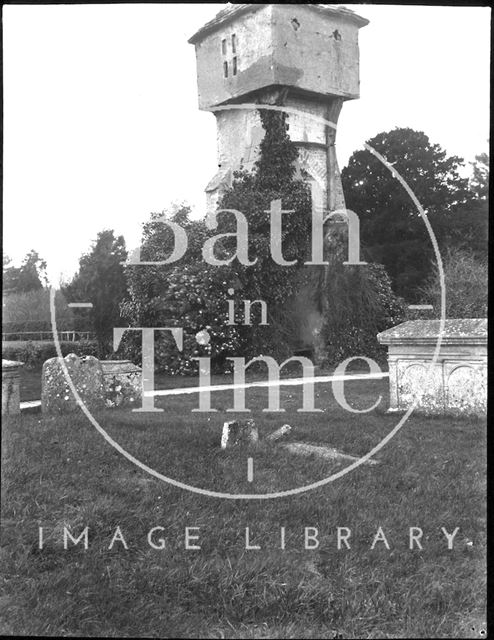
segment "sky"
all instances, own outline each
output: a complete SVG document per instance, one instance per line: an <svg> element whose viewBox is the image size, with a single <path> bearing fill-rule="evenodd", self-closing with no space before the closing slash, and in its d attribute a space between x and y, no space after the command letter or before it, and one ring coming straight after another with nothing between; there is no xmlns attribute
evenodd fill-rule
<svg viewBox="0 0 494 640"><path fill-rule="evenodd" d="M160 212L179 202L189 202L197 218L205 212L204 188L217 169L215 116L198 110L194 47L186 42L192 34L222 8L221 4L134 4L88 5L8 5L3 7L4 85L4 252L18 265L26 253L34 248L48 262L48 276L53 285L70 278L77 269L80 255L88 251L98 232L107 227L124 236L129 248L139 244L141 226L152 212ZM359 31L361 99L345 102L338 124L337 153L342 168L352 153L377 134L400 126L423 131L449 153L473 162L475 155L489 150L490 8L449 6L345 5L371 21Z"/></svg>

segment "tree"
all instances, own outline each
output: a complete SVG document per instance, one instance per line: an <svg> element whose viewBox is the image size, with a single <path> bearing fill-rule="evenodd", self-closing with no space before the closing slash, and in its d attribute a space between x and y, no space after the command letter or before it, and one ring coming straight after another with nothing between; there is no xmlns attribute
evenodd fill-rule
<svg viewBox="0 0 494 640"><path fill-rule="evenodd" d="M482 153L475 156L475 161L471 164L473 168L473 174L470 180L470 188L477 200L486 201L488 200L489 185L489 155L486 153Z"/></svg>
<svg viewBox="0 0 494 640"><path fill-rule="evenodd" d="M440 240L442 254L446 254L449 249L456 249L471 252L474 257L481 259L487 259L488 243L488 230L489 210L488 201L480 199L473 201L467 205L460 206L450 213L440 214L435 217L435 229L436 235Z"/></svg>
<svg viewBox="0 0 494 640"><path fill-rule="evenodd" d="M70 283L62 288L69 302L89 302L93 304L92 313L93 325L98 343L99 356L104 357L112 352L113 328L120 325L120 304L126 294L127 288L122 263L127 259L127 253L123 236L115 236L113 230L104 230L99 233L90 251L79 259L79 270Z"/></svg>
<svg viewBox="0 0 494 640"><path fill-rule="evenodd" d="M272 260L270 246L270 206L272 201L281 199L283 210L294 210L283 217L282 239L284 260L305 261L308 244L311 215L310 190L303 181L294 179L297 150L288 137L285 114L260 109L261 119L266 132L260 148L260 156L252 172L240 171L235 173L233 185L222 197L219 209L234 209L244 214L249 224L249 260L258 260L254 266L241 265L237 260L221 266L212 266L203 261L202 248L207 239L218 235L237 232L235 219L231 213L218 213L218 226L213 232L201 221L190 221L188 207L183 206L167 215L186 230L189 241L188 252L177 264L148 267L127 267L130 297L122 304L122 311L132 326L169 326L171 322L184 328L184 349L181 355L165 335L155 336L155 350L158 369L168 373L192 374L198 367L190 356L209 355L216 370L224 371L232 365L226 359L240 354L247 358L264 354L275 356L290 354L291 346L283 337L280 325L285 321L281 306L296 292L298 284L296 266L284 267ZM173 237L169 229L157 221L158 215L154 214L144 228L140 260L160 260L170 255ZM243 326L242 303L244 299L265 301L268 311L268 326L258 326L259 308L254 305L251 326ZM218 239L215 245L215 258L227 261L237 250L235 237ZM211 344L202 346L196 343L195 334L205 327L211 336ZM228 298L236 300L236 325L228 325ZM136 358L138 348L130 335L126 343L130 354Z"/></svg>
<svg viewBox="0 0 494 640"><path fill-rule="evenodd" d="M3 259L4 277L4 289L9 291L18 293L31 291L41 289L48 284L46 273L47 263L39 255L36 250L31 250L25 257L20 267L7 266L12 262L9 257L4 255Z"/></svg>
<svg viewBox="0 0 494 640"><path fill-rule="evenodd" d="M4 293L13 293L15 290L15 286L17 283L17 278L18 270L11 266L12 259L7 254L3 253L3 289Z"/></svg>
<svg viewBox="0 0 494 640"><path fill-rule="evenodd" d="M361 222L361 239L366 259L383 264L390 276L396 292L411 301L416 298L418 289L430 272L434 254L428 232L413 202L390 170L366 149L355 152L342 172L342 180L347 206L358 214ZM413 191L424 209L440 243L444 246L444 239L439 233L448 226L438 221L446 219L461 207L472 203L474 197L468 186L468 180L460 176L459 169L464 161L456 156L450 156L437 144L433 144L425 134L408 128L399 128L381 133L366 143L379 152L404 179Z"/></svg>

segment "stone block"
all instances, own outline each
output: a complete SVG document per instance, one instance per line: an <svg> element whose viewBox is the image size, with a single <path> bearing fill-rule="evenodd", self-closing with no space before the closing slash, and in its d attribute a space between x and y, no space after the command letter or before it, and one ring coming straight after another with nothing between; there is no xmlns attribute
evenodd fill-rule
<svg viewBox="0 0 494 640"><path fill-rule="evenodd" d="M112 408L120 406L129 406L127 407L140 406L142 395L142 373L141 369L129 360L109 360L100 362L102 368L105 391L105 403L107 407Z"/></svg>
<svg viewBox="0 0 494 640"><path fill-rule="evenodd" d="M97 410L105 407L105 393L102 368L98 359L92 356L80 357L73 353L67 355L64 359L52 358L44 362L42 370L42 382L41 405L43 413L65 414L75 412L78 408L79 404L72 391L64 374L62 362L65 366L68 374L84 405L90 410Z"/></svg>
<svg viewBox="0 0 494 640"><path fill-rule="evenodd" d="M287 424L286 424L281 427L267 436L266 440L271 441L269 442L274 442L289 434L292 430L291 426Z"/></svg>
<svg viewBox="0 0 494 640"><path fill-rule="evenodd" d="M22 362L6 360L2 359L2 415L14 415L20 413L20 370L23 365Z"/></svg>
<svg viewBox="0 0 494 640"><path fill-rule="evenodd" d="M237 99L263 87L286 86L295 90L321 96L339 96L350 99L359 97L359 63L358 30L369 22L345 7L317 4L236 4L225 9L193 35L189 41L196 49L199 108L205 109Z"/></svg>
<svg viewBox="0 0 494 640"><path fill-rule="evenodd" d="M258 445L259 439L258 430L253 420L249 419L244 422L235 421L225 422L223 428L221 443L221 448L226 449L235 446L247 446Z"/></svg>

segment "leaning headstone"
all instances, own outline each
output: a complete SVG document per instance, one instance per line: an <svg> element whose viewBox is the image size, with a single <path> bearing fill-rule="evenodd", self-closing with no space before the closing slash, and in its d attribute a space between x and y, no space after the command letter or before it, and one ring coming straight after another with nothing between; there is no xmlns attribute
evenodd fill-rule
<svg viewBox="0 0 494 640"><path fill-rule="evenodd" d="M234 446L247 446L256 445L259 441L258 430L253 419L248 419L250 420L240 422L236 421L225 422L223 428L221 442L221 448L224 449Z"/></svg>
<svg viewBox="0 0 494 640"><path fill-rule="evenodd" d="M267 436L266 438L267 440L272 442L276 441L280 439L284 436L288 434L292 431L292 427L290 425L286 424L281 427Z"/></svg>
<svg viewBox="0 0 494 640"><path fill-rule="evenodd" d="M78 409L79 403L72 391L64 374L62 363L64 363L69 377L83 403L89 410L100 409L105 406L104 399L105 394L102 368L98 359L92 356L79 357L73 353L68 355L62 360L58 358L51 358L43 363L42 374L42 384L41 401L42 413L56 413L61 414L74 412Z"/></svg>
<svg viewBox="0 0 494 640"><path fill-rule="evenodd" d="M102 367L105 390L105 402L106 406L112 408L122 406L139 406L142 395L142 370L129 360L107 360L100 362Z"/></svg>
<svg viewBox="0 0 494 640"><path fill-rule="evenodd" d="M406 322L381 333L377 337L380 343L388 346L389 379L390 385L390 411L404 411L413 405L419 412L430 414L484 415L486 411L487 397L487 319L447 319L445 324L440 347L436 362L432 365L440 330L440 320L418 320Z"/></svg>
<svg viewBox="0 0 494 640"><path fill-rule="evenodd" d="M20 413L20 369L24 364L21 362L2 359L2 415L12 415Z"/></svg>

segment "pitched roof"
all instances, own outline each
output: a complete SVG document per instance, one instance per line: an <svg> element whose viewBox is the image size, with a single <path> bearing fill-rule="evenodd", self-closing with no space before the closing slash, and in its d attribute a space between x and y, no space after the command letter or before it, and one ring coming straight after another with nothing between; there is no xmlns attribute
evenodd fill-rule
<svg viewBox="0 0 494 640"><path fill-rule="evenodd" d="M225 23L242 14L256 11L269 5L264 3L250 4L240 4L227 3L225 7L215 17L200 28L188 41L191 44L195 44L201 40L220 25ZM303 5L309 8L326 15L338 15L343 16L353 21L360 27L367 25L369 21L347 8L341 5L317 4L308 3Z"/></svg>

